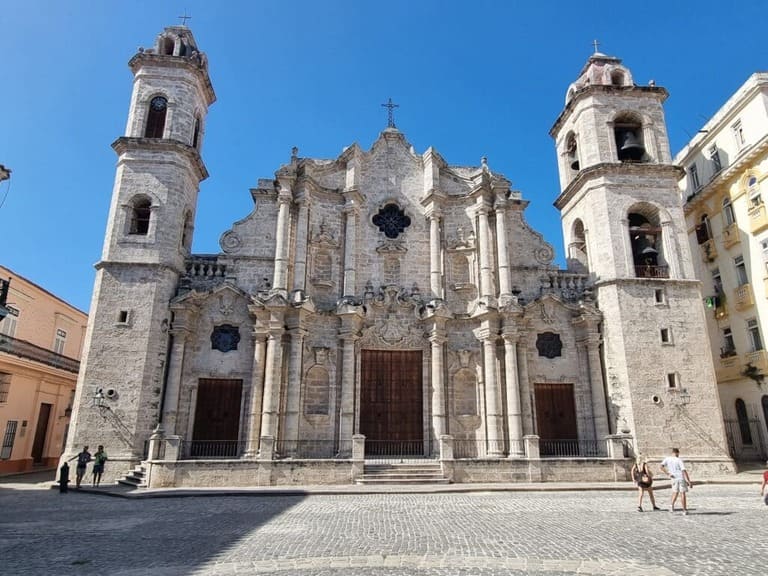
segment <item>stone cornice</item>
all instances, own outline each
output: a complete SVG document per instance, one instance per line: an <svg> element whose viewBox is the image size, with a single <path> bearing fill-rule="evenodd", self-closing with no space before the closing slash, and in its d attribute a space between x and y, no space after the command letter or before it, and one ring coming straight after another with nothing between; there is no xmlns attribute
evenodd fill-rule
<svg viewBox="0 0 768 576"><path fill-rule="evenodd" d="M167 139L124 137L117 138L113 143L112 147L119 156L132 151L163 152L169 152L176 153L187 159L195 171L198 181L205 180L209 175L207 170L197 149L191 146L176 140Z"/></svg>
<svg viewBox="0 0 768 576"><path fill-rule="evenodd" d="M642 176L646 178L656 176L666 176L674 179L676 192L678 190L677 183L684 174L684 169L679 166L669 164L631 163L614 162L610 163L602 163L589 166L580 171L556 199L553 204L558 210L562 210L578 192L582 189L585 184L595 178L607 176Z"/></svg>
<svg viewBox="0 0 768 576"><path fill-rule="evenodd" d="M614 94L623 96L644 95L651 95L657 97L662 103L668 98L668 93L666 89L662 87L652 86L630 86L632 87L609 85L601 85L593 84L580 89L575 92L555 121L549 132L551 137L556 138L557 134L566 120L574 111L578 103L587 97L597 94Z"/></svg>
<svg viewBox="0 0 768 576"><path fill-rule="evenodd" d="M130 59L128 65L135 76L143 66L151 66L165 68L178 68L183 69L195 75L199 78L203 92L206 98L208 107L216 101L216 96L205 64L205 60L195 56L183 57L145 52L139 52Z"/></svg>

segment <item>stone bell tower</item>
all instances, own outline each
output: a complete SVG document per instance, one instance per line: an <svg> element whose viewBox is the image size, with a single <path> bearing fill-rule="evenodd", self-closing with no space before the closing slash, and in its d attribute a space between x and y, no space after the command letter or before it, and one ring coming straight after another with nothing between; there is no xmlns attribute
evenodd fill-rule
<svg viewBox="0 0 768 576"><path fill-rule="evenodd" d="M168 309L191 246L199 183L208 175L200 155L207 109L215 100L205 55L199 51L191 31L185 26L167 27L158 37L153 48L139 50L129 61L134 81L125 135L118 138L112 145L118 156L117 168L101 260L96 265L97 270L85 345L65 459L87 444L94 449L100 443L106 447L111 460L135 461L142 457L145 441L158 421L171 319ZM116 474L128 470L124 465L106 467Z"/></svg>
<svg viewBox="0 0 768 576"><path fill-rule="evenodd" d="M695 279L678 185L681 169L672 164L662 104L669 94L663 87L635 85L630 70L618 59L597 52L589 58L577 80L568 88L565 107L549 133L556 140L561 192L554 205L560 210L569 269L587 272L594 278L596 299L602 314L602 356L611 433L632 433L636 450L655 459L666 454L672 446L679 446L690 461L699 461L699 470L725 471L734 466L728 457L699 282Z"/></svg>

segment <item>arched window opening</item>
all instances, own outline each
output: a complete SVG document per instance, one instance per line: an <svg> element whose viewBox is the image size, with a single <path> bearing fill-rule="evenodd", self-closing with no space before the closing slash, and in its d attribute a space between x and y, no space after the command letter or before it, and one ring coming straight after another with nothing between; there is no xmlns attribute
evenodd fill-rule
<svg viewBox="0 0 768 576"><path fill-rule="evenodd" d="M629 232L636 277L647 278L668 278L668 267L664 265L660 258L662 243L661 228L656 220L652 221L642 214L638 213L630 213L628 217L629 223Z"/></svg>
<svg viewBox="0 0 768 576"><path fill-rule="evenodd" d="M696 229L697 242L700 246L705 243L712 237L710 223L707 214L703 214L700 219L700 223L696 225L695 231Z"/></svg>
<svg viewBox="0 0 768 576"><path fill-rule="evenodd" d="M175 43L173 39L169 37L165 37L161 40L161 44L160 48L161 54L168 55L173 55L174 51Z"/></svg>
<svg viewBox="0 0 768 576"><path fill-rule="evenodd" d="M566 140L566 151L567 159L569 166L571 170L578 171L580 168L578 153L578 146L576 138L574 134L570 133Z"/></svg>
<svg viewBox="0 0 768 576"><path fill-rule="evenodd" d="M163 138L167 109L167 99L161 96L157 96L152 99L150 103L147 118L145 134L146 138Z"/></svg>
<svg viewBox="0 0 768 576"><path fill-rule="evenodd" d="M199 143L200 127L200 118L196 116L195 121L193 133L192 144L193 148L198 148Z"/></svg>
<svg viewBox="0 0 768 576"><path fill-rule="evenodd" d="M571 242L569 248L569 257L568 268L575 271L584 272L588 270L588 260L587 249L584 226L582 220L578 219L574 223L572 229Z"/></svg>
<svg viewBox="0 0 768 576"><path fill-rule="evenodd" d="M625 82L623 72L619 70L614 70L611 74L611 85L623 86Z"/></svg>
<svg viewBox="0 0 768 576"><path fill-rule="evenodd" d="M729 198L725 198L722 203L722 209L724 221L726 227L731 225L735 223L735 215L732 204Z"/></svg>
<svg viewBox="0 0 768 576"><path fill-rule="evenodd" d="M192 237L192 215L190 211L187 211L185 215L183 227L182 238L182 249L189 251L191 247Z"/></svg>
<svg viewBox="0 0 768 576"><path fill-rule="evenodd" d="M638 119L631 115L625 115L617 118L614 123L614 134L617 150L618 160L621 162L627 162L634 163L643 162L645 157L645 147L643 141L642 123Z"/></svg>
<svg viewBox="0 0 768 576"><path fill-rule="evenodd" d="M143 198L138 200L133 204L129 230L129 234L136 235L148 235L151 213L151 202L147 199Z"/></svg>
<svg viewBox="0 0 768 576"><path fill-rule="evenodd" d="M746 405L742 399L737 399L735 403L735 408L742 441L742 445L752 445L753 442L749 419L747 414Z"/></svg>
<svg viewBox="0 0 768 576"><path fill-rule="evenodd" d="M749 208L750 210L754 209L758 207L763 203L760 191L760 187L758 185L758 180L756 176L750 175L747 182L749 197Z"/></svg>

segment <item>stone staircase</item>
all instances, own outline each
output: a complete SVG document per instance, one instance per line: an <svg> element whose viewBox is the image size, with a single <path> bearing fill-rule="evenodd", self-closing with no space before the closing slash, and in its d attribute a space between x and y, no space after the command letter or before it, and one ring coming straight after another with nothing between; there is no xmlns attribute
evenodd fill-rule
<svg viewBox="0 0 768 576"><path fill-rule="evenodd" d="M444 477L440 463L427 461L423 463L365 463L363 474L355 480L356 484L361 485L377 484L382 485L407 485L430 484L448 484L449 480Z"/></svg>
<svg viewBox="0 0 768 576"><path fill-rule="evenodd" d="M146 480L146 471L143 465L139 464L123 478L118 480L118 484L135 488L143 488L147 487Z"/></svg>

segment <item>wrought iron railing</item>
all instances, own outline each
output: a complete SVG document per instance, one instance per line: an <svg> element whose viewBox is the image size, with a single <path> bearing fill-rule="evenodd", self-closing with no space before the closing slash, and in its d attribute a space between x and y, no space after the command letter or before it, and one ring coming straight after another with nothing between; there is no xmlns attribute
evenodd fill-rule
<svg viewBox="0 0 768 576"><path fill-rule="evenodd" d="M522 456L524 453L524 445L523 441L513 441L508 447L508 443L502 440L496 441L468 439L453 439L453 455L455 459L481 459L488 458L505 457L509 455L518 455Z"/></svg>
<svg viewBox="0 0 768 576"><path fill-rule="evenodd" d="M202 441L194 441L183 441L181 448L181 457L187 459L208 459L225 458L230 459L239 458L245 449L248 443L244 441L216 440Z"/></svg>
<svg viewBox="0 0 768 576"><path fill-rule="evenodd" d="M608 452L607 444L605 440L588 440L566 439L539 439L539 446L540 458L553 457L608 457Z"/></svg>
<svg viewBox="0 0 768 576"><path fill-rule="evenodd" d="M430 455L431 449L431 445L429 441L421 440L407 440L401 441L379 440L373 440L365 439L365 457L383 457L387 458L392 457L400 457L404 456L411 457L424 457Z"/></svg>
<svg viewBox="0 0 768 576"><path fill-rule="evenodd" d="M58 354L50 350L35 345L29 342L0 334L0 352L4 352L15 356L32 360L70 372L75 373L79 371L80 364L79 360Z"/></svg>
<svg viewBox="0 0 768 576"><path fill-rule="evenodd" d="M638 278L669 278L669 267L665 265L635 265L635 276Z"/></svg>
<svg viewBox="0 0 768 576"><path fill-rule="evenodd" d="M278 440L275 444L275 458L318 459L330 459L338 457L344 457L348 458L351 454L351 442L337 442L333 440Z"/></svg>

